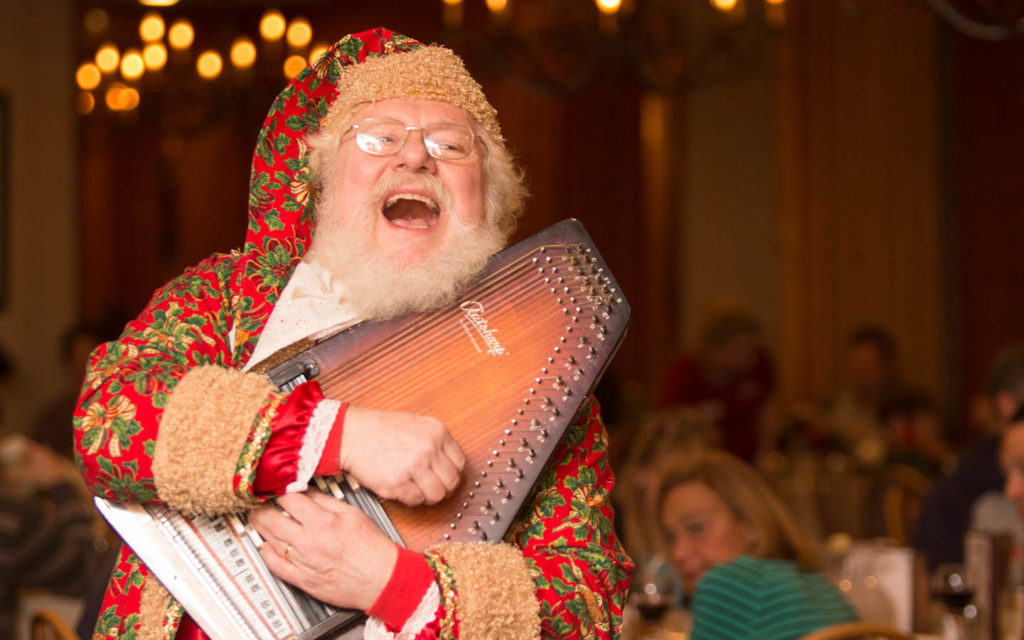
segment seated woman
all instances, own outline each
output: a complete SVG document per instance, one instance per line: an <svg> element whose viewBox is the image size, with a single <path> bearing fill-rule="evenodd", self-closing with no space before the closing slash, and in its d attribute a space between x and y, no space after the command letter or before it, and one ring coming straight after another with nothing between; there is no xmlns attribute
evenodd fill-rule
<svg viewBox="0 0 1024 640"><path fill-rule="evenodd" d="M813 630L857 619L857 614L840 592L827 582L821 573L818 552L762 478L753 469L735 457L717 450L693 455L663 475L657 495L657 511L669 557L690 596L694 627L689 640L793 640Z"/></svg>

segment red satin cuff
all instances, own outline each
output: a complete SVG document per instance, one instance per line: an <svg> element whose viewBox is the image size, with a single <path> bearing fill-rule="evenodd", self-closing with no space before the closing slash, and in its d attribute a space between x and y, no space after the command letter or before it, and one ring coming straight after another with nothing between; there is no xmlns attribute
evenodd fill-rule
<svg viewBox="0 0 1024 640"><path fill-rule="evenodd" d="M399 548L397 561L387 584L372 606L367 610L367 614L381 620L393 631L401 630L421 602L429 587L435 581L433 572L424 557L420 554L404 548Z"/></svg>
<svg viewBox="0 0 1024 640"><path fill-rule="evenodd" d="M198 626L186 612L182 618L175 636L175 640L209 640L209 638Z"/></svg>
<svg viewBox="0 0 1024 640"><path fill-rule="evenodd" d="M341 402L314 474L320 476L332 476L340 473L340 446L346 411L349 403Z"/></svg>
<svg viewBox="0 0 1024 640"><path fill-rule="evenodd" d="M297 386L280 407L271 426L271 435L257 467L253 486L254 492L258 495L280 495L297 476L302 444L307 429L317 405L324 396L317 381L310 381Z"/></svg>

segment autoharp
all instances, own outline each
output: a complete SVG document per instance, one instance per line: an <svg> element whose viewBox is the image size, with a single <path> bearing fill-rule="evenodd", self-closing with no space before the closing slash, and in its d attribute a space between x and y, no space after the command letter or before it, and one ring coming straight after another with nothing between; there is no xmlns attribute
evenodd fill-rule
<svg viewBox="0 0 1024 640"><path fill-rule="evenodd" d="M310 346L266 373L285 391L306 380L317 379L325 394L357 405L429 415L441 419L468 456L461 483L452 496L433 506L410 508L395 502L382 503L350 479L317 479L318 487L364 509L395 541L417 551L441 541L497 541L502 539L565 431L595 385L620 344L629 320L629 304L580 222L567 219L492 256L483 275L446 309L375 323L363 323ZM331 608L273 577L263 564L243 514L187 517L164 507L115 504L99 500L100 509L123 538L207 633L215 638L313 639L339 635L362 614Z"/></svg>

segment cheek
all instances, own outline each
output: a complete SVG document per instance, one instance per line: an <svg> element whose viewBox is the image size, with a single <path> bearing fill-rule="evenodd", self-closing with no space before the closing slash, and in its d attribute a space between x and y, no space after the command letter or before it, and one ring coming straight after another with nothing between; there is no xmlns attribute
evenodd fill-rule
<svg viewBox="0 0 1024 640"><path fill-rule="evenodd" d="M382 177L386 166L383 158L376 158L360 152L358 156L346 148L339 154L334 170L334 177L339 195L343 198L349 197L349 194L361 194L365 197L375 187Z"/></svg>
<svg viewBox="0 0 1024 640"><path fill-rule="evenodd" d="M457 211L464 222L471 223L479 222L483 219L485 207L485 185L482 173L478 171L467 171L455 177L452 182L451 192L454 197Z"/></svg>
<svg viewBox="0 0 1024 640"><path fill-rule="evenodd" d="M1024 477L1021 472L1014 469L1007 472L1004 488L1004 494L1012 498L1016 498L1024 494Z"/></svg>
<svg viewBox="0 0 1024 640"><path fill-rule="evenodd" d="M708 554L714 564L730 562L738 556L750 551L750 539L743 527L737 525L730 527L724 527L714 538L714 542L709 545Z"/></svg>

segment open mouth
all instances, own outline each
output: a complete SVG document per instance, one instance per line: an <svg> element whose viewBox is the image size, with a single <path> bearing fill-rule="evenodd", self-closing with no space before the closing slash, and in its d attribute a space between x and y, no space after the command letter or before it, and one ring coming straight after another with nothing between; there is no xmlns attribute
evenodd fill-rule
<svg viewBox="0 0 1024 640"><path fill-rule="evenodd" d="M385 200L382 209L383 215L395 226L412 229L428 229L435 225L440 215L440 208L436 201L424 195L412 193L401 193L392 195Z"/></svg>

